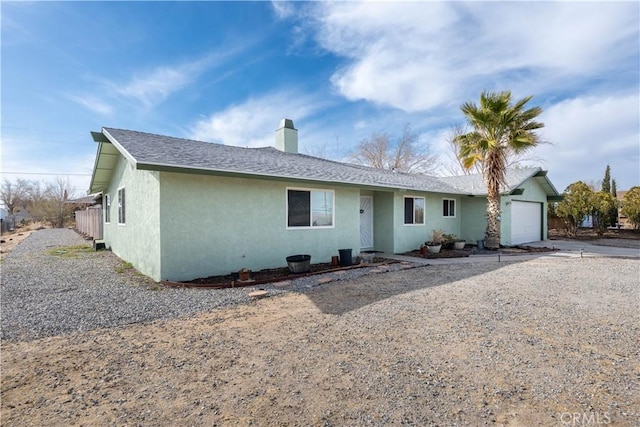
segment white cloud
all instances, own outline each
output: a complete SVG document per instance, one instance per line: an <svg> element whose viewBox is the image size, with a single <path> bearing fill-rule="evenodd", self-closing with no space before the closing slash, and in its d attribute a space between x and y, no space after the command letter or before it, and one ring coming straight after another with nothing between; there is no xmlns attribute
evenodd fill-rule
<svg viewBox="0 0 640 427"><path fill-rule="evenodd" d="M295 10L292 2L280 0L271 1L271 5L276 16L280 19L285 19L293 15Z"/></svg>
<svg viewBox="0 0 640 427"><path fill-rule="evenodd" d="M81 96L72 95L68 95L68 98L90 110L102 115L107 116L111 115L113 111L113 107L104 101L93 96L89 96L85 95Z"/></svg>
<svg viewBox="0 0 640 427"><path fill-rule="evenodd" d="M323 48L347 59L347 63L333 75L332 82L343 96L351 100L365 100L402 109L408 112L424 111L476 95L483 89L512 89L517 96L549 90L550 82L566 81L578 76L588 78L599 72L606 71L637 55L638 19L638 5L634 3L548 3L493 2L471 3L446 2L404 3L380 2L372 3L328 2L319 4L314 10L316 21L316 38Z"/></svg>
<svg viewBox="0 0 640 427"><path fill-rule="evenodd" d="M232 106L222 111L216 112L194 124L191 129L189 137L198 140L217 142L236 146L253 147L274 146L275 132L282 118L288 118L292 119L297 128L300 121L310 116L321 108L322 104L311 96L290 91L272 93L256 98L252 98L241 104Z"/></svg>
<svg viewBox="0 0 640 427"><path fill-rule="evenodd" d="M578 180L591 181L602 179L607 164L611 165L613 178L617 179L618 188L623 189L640 184L640 148L638 142L638 117L640 117L640 96L636 93L626 95L588 96L566 100L548 108L540 118L546 125L540 134L553 145L541 145L534 153L544 159L553 179L557 181L558 190L562 191L569 184Z"/></svg>
<svg viewBox="0 0 640 427"><path fill-rule="evenodd" d="M156 104L164 99L172 93L182 88L192 81L193 76L181 67L174 68L168 67L159 67L147 74L134 77L131 81L122 86L114 86L115 92L121 95L135 98L145 105L150 106Z"/></svg>
<svg viewBox="0 0 640 427"><path fill-rule="evenodd" d="M230 49L224 54L208 54L196 60L173 65L165 65L159 66L151 70L140 72L132 78L129 82L123 83L112 82L108 83L112 90L115 94L133 98L137 100L146 106L151 107L161 102L173 93L178 91L197 80L197 79L204 71L213 66L225 56L233 54L237 49Z"/></svg>
<svg viewBox="0 0 640 427"><path fill-rule="evenodd" d="M70 99L90 110L103 115L110 115L115 109L108 101L121 103L126 99L132 99L147 108L152 108L173 94L193 83L206 71L220 64L227 58L240 52L243 46L227 47L223 53L212 52L194 60L174 64L162 65L149 69L136 71L129 80L119 81L99 78L95 80L104 87L102 100L92 95L67 95Z"/></svg>

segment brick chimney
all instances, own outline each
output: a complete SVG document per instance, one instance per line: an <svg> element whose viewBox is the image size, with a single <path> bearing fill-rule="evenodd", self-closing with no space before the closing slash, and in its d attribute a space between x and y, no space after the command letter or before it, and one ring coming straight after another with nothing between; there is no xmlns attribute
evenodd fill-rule
<svg viewBox="0 0 640 427"><path fill-rule="evenodd" d="M291 153L298 153L298 130L294 128L293 120L284 118L280 121L280 125L276 132L276 148L284 152Z"/></svg>

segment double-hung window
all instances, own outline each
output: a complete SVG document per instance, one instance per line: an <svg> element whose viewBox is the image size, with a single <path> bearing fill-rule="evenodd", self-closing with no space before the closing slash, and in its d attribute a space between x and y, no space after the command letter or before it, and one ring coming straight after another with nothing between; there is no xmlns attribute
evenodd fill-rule
<svg viewBox="0 0 640 427"><path fill-rule="evenodd" d="M455 199L443 199L443 217L454 217L456 216L455 211Z"/></svg>
<svg viewBox="0 0 640 427"><path fill-rule="evenodd" d="M328 190L287 189L287 228L330 228L334 226L334 191Z"/></svg>
<svg viewBox="0 0 640 427"><path fill-rule="evenodd" d="M125 224L126 219L125 212L126 212L125 207L125 188L121 188L119 189L118 190L118 224Z"/></svg>
<svg viewBox="0 0 640 427"><path fill-rule="evenodd" d="M111 198L109 194L104 195L104 219L105 223L110 223L110 216L111 202Z"/></svg>
<svg viewBox="0 0 640 427"><path fill-rule="evenodd" d="M423 197L404 197L404 225L420 225L424 224L425 200Z"/></svg>

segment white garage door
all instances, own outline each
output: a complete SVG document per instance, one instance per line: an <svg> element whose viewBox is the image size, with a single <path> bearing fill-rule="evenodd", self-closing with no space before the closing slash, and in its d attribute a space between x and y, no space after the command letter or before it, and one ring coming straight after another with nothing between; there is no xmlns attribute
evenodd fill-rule
<svg viewBox="0 0 640 427"><path fill-rule="evenodd" d="M511 214L511 244L514 245L541 240L542 236L542 203L512 201Z"/></svg>

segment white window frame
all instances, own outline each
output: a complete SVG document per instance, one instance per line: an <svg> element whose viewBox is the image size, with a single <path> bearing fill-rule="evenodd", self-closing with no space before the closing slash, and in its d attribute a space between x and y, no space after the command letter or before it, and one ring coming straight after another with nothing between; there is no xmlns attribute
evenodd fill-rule
<svg viewBox="0 0 640 427"><path fill-rule="evenodd" d="M424 226L426 222L426 201L425 197L421 196L403 196L403 212L402 221L404 226ZM415 223L415 202L416 198L422 200L423 208L423 217L421 223ZM412 223L405 223L406 213L405 211L406 207L406 199L414 199L413 206L412 219Z"/></svg>
<svg viewBox="0 0 640 427"><path fill-rule="evenodd" d="M118 188L117 193L118 197L117 201L118 211L118 225L126 225L126 193L124 185L123 187ZM120 195L122 191L123 196L122 201L125 203L121 203L121 199ZM120 220L124 219L124 221Z"/></svg>
<svg viewBox="0 0 640 427"><path fill-rule="evenodd" d="M443 218L456 218L457 212L457 200L455 199L447 198L443 198L442 201L443 201L442 206L442 214ZM444 202L448 202L447 210L448 210L449 214L451 209L451 204L450 202L453 202L453 210L454 214L452 215L444 215Z"/></svg>
<svg viewBox="0 0 640 427"><path fill-rule="evenodd" d="M286 187L285 192L285 226L287 230L330 229L335 228L335 213L336 209L335 196L335 190L316 188ZM309 226L289 226L289 190L294 191L305 191L310 193L310 211ZM313 199L311 196L311 192L326 192L331 194L332 200L331 225L327 226L314 226L312 221L313 217Z"/></svg>
<svg viewBox="0 0 640 427"><path fill-rule="evenodd" d="M111 200L110 193L109 195L108 193L104 195L105 204L104 202L104 220L105 224L110 224L111 220L111 211L110 213L111 205Z"/></svg>

